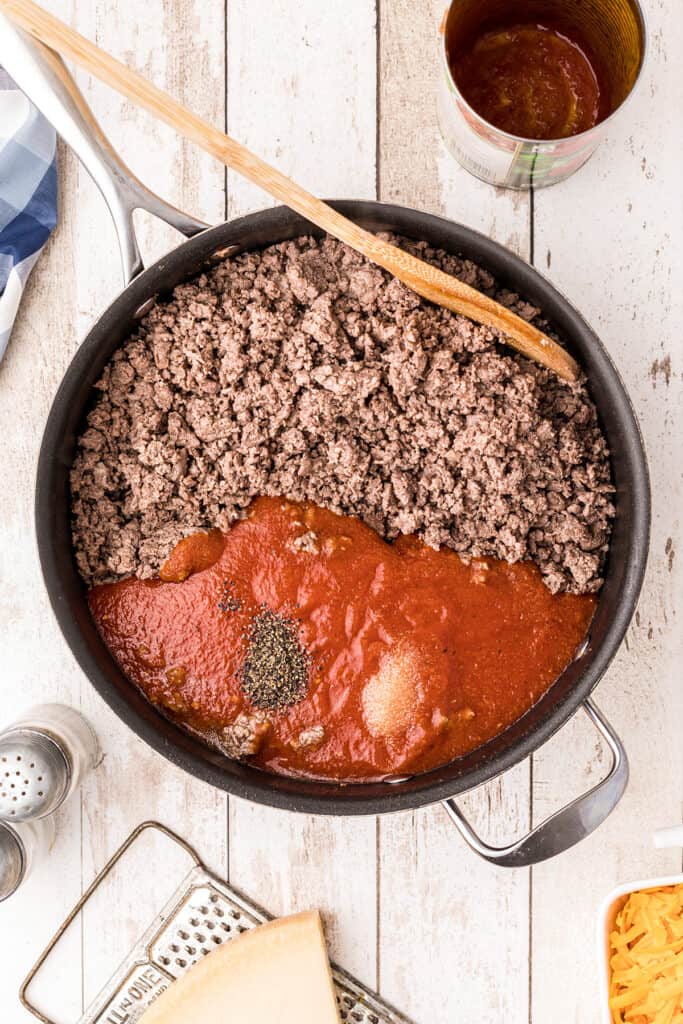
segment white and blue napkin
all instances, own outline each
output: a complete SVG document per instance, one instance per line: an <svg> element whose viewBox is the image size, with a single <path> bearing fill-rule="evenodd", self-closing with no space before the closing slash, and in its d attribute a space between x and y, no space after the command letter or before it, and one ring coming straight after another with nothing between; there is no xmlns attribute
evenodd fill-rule
<svg viewBox="0 0 683 1024"><path fill-rule="evenodd" d="M0 67L0 360L4 355L26 281L57 220L57 173L55 132L7 75Z"/></svg>

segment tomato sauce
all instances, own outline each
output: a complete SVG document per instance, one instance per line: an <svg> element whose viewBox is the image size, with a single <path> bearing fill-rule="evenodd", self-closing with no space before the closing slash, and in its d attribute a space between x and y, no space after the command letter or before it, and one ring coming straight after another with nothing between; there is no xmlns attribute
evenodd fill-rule
<svg viewBox="0 0 683 1024"><path fill-rule="evenodd" d="M253 710L240 682L252 625L263 609L290 617L307 657L309 677L304 698L288 707L260 713L259 744L249 761L269 771L340 780L366 780L428 770L466 753L502 731L532 706L571 661L594 613L595 597L549 593L535 565L478 559L467 565L451 550L436 551L407 536L390 545L357 519L339 516L313 505L262 497L253 504L247 517L225 534L214 531L187 539L175 548L158 581L127 580L95 587L90 593L90 608L105 641L124 670L150 700L179 723L220 744L224 729Z"/></svg>
<svg viewBox="0 0 683 1024"><path fill-rule="evenodd" d="M449 62L454 79L464 98L481 117L503 131L526 139L551 140L566 138L591 129L610 113L609 93L595 62L591 60L582 41L549 24L519 23L486 29L449 53Z"/></svg>

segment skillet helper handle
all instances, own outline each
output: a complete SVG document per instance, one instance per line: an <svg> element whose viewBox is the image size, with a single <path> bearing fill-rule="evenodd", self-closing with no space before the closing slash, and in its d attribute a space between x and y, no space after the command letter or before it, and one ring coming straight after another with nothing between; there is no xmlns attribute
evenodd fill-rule
<svg viewBox="0 0 683 1024"><path fill-rule="evenodd" d="M120 246L124 277L127 285L144 268L134 230L132 215L136 209L143 209L164 221L188 238L204 230L208 225L187 215L146 188L122 161L97 123L83 96L61 58L53 51L21 30L0 10L0 63L27 97L53 126L66 143L76 154L101 191L112 216Z"/></svg>
<svg viewBox="0 0 683 1024"><path fill-rule="evenodd" d="M505 847L493 847L484 842L475 832L453 799L445 800L442 804L470 848L486 860L501 867L524 867L539 863L566 851L591 833L606 819L616 806L624 793L629 777L628 759L621 740L591 700L585 700L583 709L612 752L612 762L609 773L600 783L546 819L524 837Z"/></svg>

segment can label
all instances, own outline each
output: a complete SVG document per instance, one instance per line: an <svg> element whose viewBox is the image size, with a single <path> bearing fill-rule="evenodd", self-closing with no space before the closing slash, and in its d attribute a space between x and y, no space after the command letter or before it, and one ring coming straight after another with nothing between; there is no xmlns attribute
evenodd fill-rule
<svg viewBox="0 0 683 1024"><path fill-rule="evenodd" d="M602 126L598 125L593 131L573 138L537 143L514 139L489 125L476 115L463 101L453 84L447 66L441 78L438 96L438 116L441 132L448 149L463 167L485 182L499 186L520 189L546 186L564 179L578 169L592 155L603 135Z"/></svg>

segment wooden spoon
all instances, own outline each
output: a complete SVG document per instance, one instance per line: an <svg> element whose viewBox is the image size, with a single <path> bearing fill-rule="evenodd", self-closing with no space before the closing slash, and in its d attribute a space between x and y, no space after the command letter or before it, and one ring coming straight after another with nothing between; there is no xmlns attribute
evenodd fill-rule
<svg viewBox="0 0 683 1024"><path fill-rule="evenodd" d="M392 274L425 299L504 333L510 344L525 356L556 372L563 380L575 381L579 374L579 366L560 345L499 303L462 282L363 229L308 192L240 144L185 108L171 97L30 0L0 0L0 5L18 25L48 46L72 60L132 101L142 106L184 136L306 218Z"/></svg>

